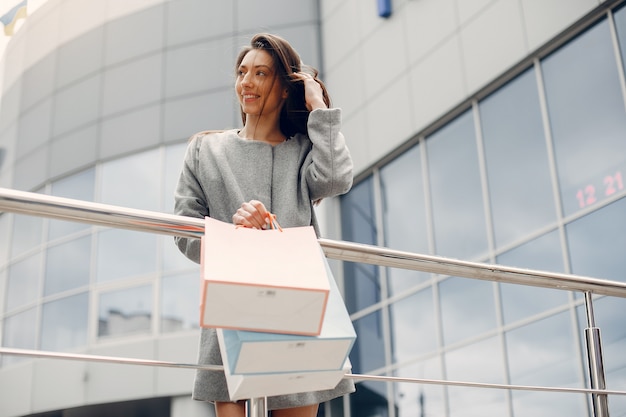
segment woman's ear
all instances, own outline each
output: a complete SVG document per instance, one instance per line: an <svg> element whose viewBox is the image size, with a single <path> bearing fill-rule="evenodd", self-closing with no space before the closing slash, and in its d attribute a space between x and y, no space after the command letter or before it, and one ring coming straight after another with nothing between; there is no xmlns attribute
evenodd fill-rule
<svg viewBox="0 0 626 417"><path fill-rule="evenodd" d="M282 96L283 99L286 99L288 97L289 93L288 94L288 89L285 88L283 91Z"/></svg>

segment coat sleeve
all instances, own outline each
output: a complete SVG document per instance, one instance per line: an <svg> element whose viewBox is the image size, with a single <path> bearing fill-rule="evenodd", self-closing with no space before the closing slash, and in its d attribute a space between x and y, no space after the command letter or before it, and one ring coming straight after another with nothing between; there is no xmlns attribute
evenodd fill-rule
<svg viewBox="0 0 626 417"><path fill-rule="evenodd" d="M307 127L309 139L312 143L312 148L309 154L305 172L310 195L312 201L343 194L350 190L353 180L353 162L344 137L340 131L341 125L341 109L335 108L333 109L316 109L310 113Z"/></svg>
<svg viewBox="0 0 626 417"><path fill-rule="evenodd" d="M208 205L204 191L196 175L197 171L199 146L202 137L196 137L190 141L184 159L182 168L175 192L175 215L199 218L203 218L209 215ZM200 264L200 239L188 238L176 236L175 242L181 252L192 261Z"/></svg>

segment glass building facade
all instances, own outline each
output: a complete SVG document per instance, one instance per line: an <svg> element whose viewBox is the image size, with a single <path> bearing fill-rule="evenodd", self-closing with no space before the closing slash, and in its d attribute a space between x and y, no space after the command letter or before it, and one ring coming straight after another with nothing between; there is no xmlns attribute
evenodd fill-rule
<svg viewBox="0 0 626 417"><path fill-rule="evenodd" d="M576 32L545 53L524 57L527 64L488 85L489 93L461 104L391 153L357 173L354 189L340 199L341 239L424 254L625 281L626 251L626 9L615 0L591 21L576 25ZM227 2L200 0L147 1L49 0L15 36L6 54L0 125L0 186L69 198L171 213L172 195L188 137L200 130L239 126L239 114L233 91L233 63L239 47L260 29L281 34L294 44L307 64L322 68L322 47L332 53L333 43L321 43L319 2L235 0ZM123 356L184 362L195 360L198 326L198 267L179 254L169 237L7 213L0 214L0 344L5 347ZM350 357L354 373L417 378L579 388L588 386L583 329L587 327L582 294L344 262L343 293L359 337ZM193 410L173 399L189 397L191 374L87 364L45 364L16 356L0 356L0 417L31 416L151 415L168 417L211 415L211 408ZM586 395L479 389L425 384L361 382L355 394L323 406L319 415L373 417L442 416L592 416L590 399ZM626 300L598 296L594 301L597 325L602 330L607 388L626 391L626 326ZM609 404L612 417L626 414L626 399L611 395ZM10 385L22 393L6 402L2 389ZM329 84L340 98L360 93ZM327 10L341 7L327 0ZM398 12L408 1L397 1Z"/></svg>
<svg viewBox="0 0 626 417"><path fill-rule="evenodd" d="M626 281L626 187L626 117L625 106L626 8L612 11L547 56L536 58L529 66L487 96L467 104L441 126L415 138L411 147L395 158L370 170L341 201L343 237L347 240L425 254L621 281ZM584 330L587 326L582 294L366 265L345 263L346 302L359 336L351 358L355 372L392 376L521 385L575 387L588 387ZM443 386L362 382L354 397L354 408L366 397L379 399L370 415L520 416L524 415L591 416L588 398L582 395L475 389ZM626 300L599 296L594 302L597 326L602 329L607 387L618 390L626 389L626 332L622 321L626 314ZM614 396L609 399L611 416L626 413L624 397Z"/></svg>

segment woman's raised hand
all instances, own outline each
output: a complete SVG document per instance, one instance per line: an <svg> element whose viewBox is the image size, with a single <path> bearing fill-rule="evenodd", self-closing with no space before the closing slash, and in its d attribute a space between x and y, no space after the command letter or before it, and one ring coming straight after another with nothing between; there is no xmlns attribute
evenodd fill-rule
<svg viewBox="0 0 626 417"><path fill-rule="evenodd" d="M323 92L321 86L311 74L302 71L300 72L293 73L294 77L303 81L304 85L304 90L306 106L309 111L312 111L319 108L327 108L327 107L324 101Z"/></svg>

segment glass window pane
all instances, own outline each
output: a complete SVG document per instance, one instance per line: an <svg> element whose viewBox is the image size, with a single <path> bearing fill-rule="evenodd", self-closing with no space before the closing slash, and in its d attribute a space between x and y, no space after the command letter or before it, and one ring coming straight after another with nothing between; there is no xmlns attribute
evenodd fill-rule
<svg viewBox="0 0 626 417"><path fill-rule="evenodd" d="M505 323L511 323L516 321L550 309L568 302L568 291L522 285L499 283L502 302L502 308ZM563 260L560 239L558 231L553 231L502 254L497 257L497 264L520 268L524 268L558 273L563 272Z"/></svg>
<svg viewBox="0 0 626 417"><path fill-rule="evenodd" d="M138 287L104 293L99 296L99 309L98 336L114 336L135 333L145 333L150 332L151 328L152 304L152 285L147 285Z"/></svg>
<svg viewBox="0 0 626 417"><path fill-rule="evenodd" d="M566 228L572 273L580 275L626 282L626 256L624 256L624 248L626 248L626 215L626 197L601 209L591 213L567 225Z"/></svg>
<svg viewBox="0 0 626 417"><path fill-rule="evenodd" d="M451 277L439 283L444 339L446 345L479 335L496 327L496 312L494 303L493 282L464 278Z"/></svg>
<svg viewBox="0 0 626 417"><path fill-rule="evenodd" d="M385 358L381 311L379 310L367 315L353 322L357 336L355 344L350 354L350 359L354 373L366 373L385 365Z"/></svg>
<svg viewBox="0 0 626 417"><path fill-rule="evenodd" d="M40 283L42 255L39 253L29 257L10 266L8 270L8 278L5 311L10 311L21 306L35 302L40 295Z"/></svg>
<svg viewBox="0 0 626 417"><path fill-rule="evenodd" d="M168 236L159 236L159 241L162 249L162 267L164 271L183 270L188 270L192 268L199 271L199 264L192 261L182 254L175 244L174 237Z"/></svg>
<svg viewBox="0 0 626 417"><path fill-rule="evenodd" d="M395 386L396 405L399 417L408 416L412 417L423 416L442 416L446 415L446 400L444 394L444 387L432 384L398 383ZM443 379L441 367L441 361L439 357L435 357L430 359L399 368L396 372L396 376L403 378L417 378L439 380Z"/></svg>
<svg viewBox="0 0 626 417"><path fill-rule="evenodd" d="M365 244L377 244L377 233L374 215L372 181L371 177L357 185L347 194L341 197L342 239ZM378 269L375 265L345 262L344 266L346 305L349 312L353 313L379 301L381 297Z"/></svg>
<svg viewBox="0 0 626 417"><path fill-rule="evenodd" d="M58 197L69 198L84 201L94 201L95 170L92 168L54 182L51 184L51 194ZM87 229L89 225L77 222L62 221L51 219L49 222L49 241L78 231Z"/></svg>
<svg viewBox="0 0 626 417"><path fill-rule="evenodd" d="M33 308L15 315L9 316L4 319L4 324L2 346L10 348L29 349L36 349L36 338L37 320L36 309ZM0 355L0 359L3 366L26 359L26 357L20 359L18 356Z"/></svg>
<svg viewBox="0 0 626 417"><path fill-rule="evenodd" d="M13 228L11 246L11 257L14 258L19 255L40 245L42 241L42 231L43 219L40 217L21 215L15 214L13 217Z"/></svg>
<svg viewBox="0 0 626 417"><path fill-rule="evenodd" d="M620 46L622 63L623 67L626 68L626 7L621 7L620 9L614 12L614 18L618 40Z"/></svg>
<svg viewBox="0 0 626 417"><path fill-rule="evenodd" d="M428 157L430 190L432 197L432 205L436 253L442 256L464 259L475 259L485 255L487 248L487 239L483 200L472 112L468 111L427 139L426 144Z"/></svg>
<svg viewBox="0 0 626 417"><path fill-rule="evenodd" d="M88 305L89 301L88 293L84 293L43 304L42 315L41 340L41 349L52 351L63 351L68 349L86 345L87 343L87 334L89 311Z"/></svg>
<svg viewBox="0 0 626 417"><path fill-rule="evenodd" d="M428 288L398 301L390 305L390 325L392 333L392 357L394 362L404 362L421 355L436 350L438 345L432 290Z"/></svg>
<svg viewBox="0 0 626 417"><path fill-rule="evenodd" d="M0 267L4 265L8 261L9 251L9 235L10 221L9 223L10 216L6 213L0 213Z"/></svg>
<svg viewBox="0 0 626 417"><path fill-rule="evenodd" d="M596 322L596 326L601 329L602 351L604 358L604 367L606 376L607 388L622 390L626 390L626 354L626 326L624 326L624 314L626 311L626 299L614 297L603 297L594 301L593 305ZM622 410L626 410L626 403L623 398L622 403ZM611 396L609 402L615 397Z"/></svg>
<svg viewBox="0 0 626 417"><path fill-rule="evenodd" d="M426 220L426 212L420 147L415 146L380 170L381 183L385 242L384 246L394 249L425 254L429 254L428 239L428 230ZM389 284L389 291L393 295L430 278L429 274L418 271L409 271L402 269L387 268L387 272Z"/></svg>
<svg viewBox="0 0 626 417"><path fill-rule="evenodd" d="M493 337L456 349L445 354L446 374L446 379L458 381L469 381L491 383L505 383L504 360L499 337ZM450 417L469 416L504 416L509 415L505 391L475 388L455 387L449 387Z"/></svg>
<svg viewBox="0 0 626 417"><path fill-rule="evenodd" d="M506 337L510 378L512 384L573 387L582 387L585 383L579 379L579 361L576 346L576 340L572 332L571 316L569 312L564 312L507 332Z"/></svg>
<svg viewBox="0 0 626 417"><path fill-rule="evenodd" d="M136 232L118 229L101 231L98 235L97 282L103 282L132 276L149 274L155 272L156 268L157 244L157 236L153 234Z"/></svg>
<svg viewBox="0 0 626 417"><path fill-rule="evenodd" d="M496 247L501 247L521 238L526 234L556 221L556 213L550 177L550 171L540 109L535 73L532 68L480 103L480 113L494 231Z"/></svg>
<svg viewBox="0 0 626 417"><path fill-rule="evenodd" d="M48 295L86 285L89 283L91 259L91 235L85 237L67 242L59 245L53 246L48 249L46 260L46 271L44 287L44 295Z"/></svg>
<svg viewBox="0 0 626 417"><path fill-rule="evenodd" d="M159 190L161 182L161 154L159 149L145 152L105 163L102 167L102 181L101 202L129 208L135 208L158 211L160 210L160 195Z"/></svg>
<svg viewBox="0 0 626 417"><path fill-rule="evenodd" d="M160 328L163 333L199 328L199 292L200 288L199 273L191 273L189 274L164 277L161 284L161 315Z"/></svg>
<svg viewBox="0 0 626 417"><path fill-rule="evenodd" d="M569 215L624 190L626 175L626 118L614 51L608 24L606 19L589 30L545 59L542 64L547 103L553 140L564 214Z"/></svg>
<svg viewBox="0 0 626 417"><path fill-rule="evenodd" d="M165 148L164 184L165 188L163 195L163 202L164 212L170 213L174 213L174 195L181 171L185 153L187 146L187 142L169 146Z"/></svg>

